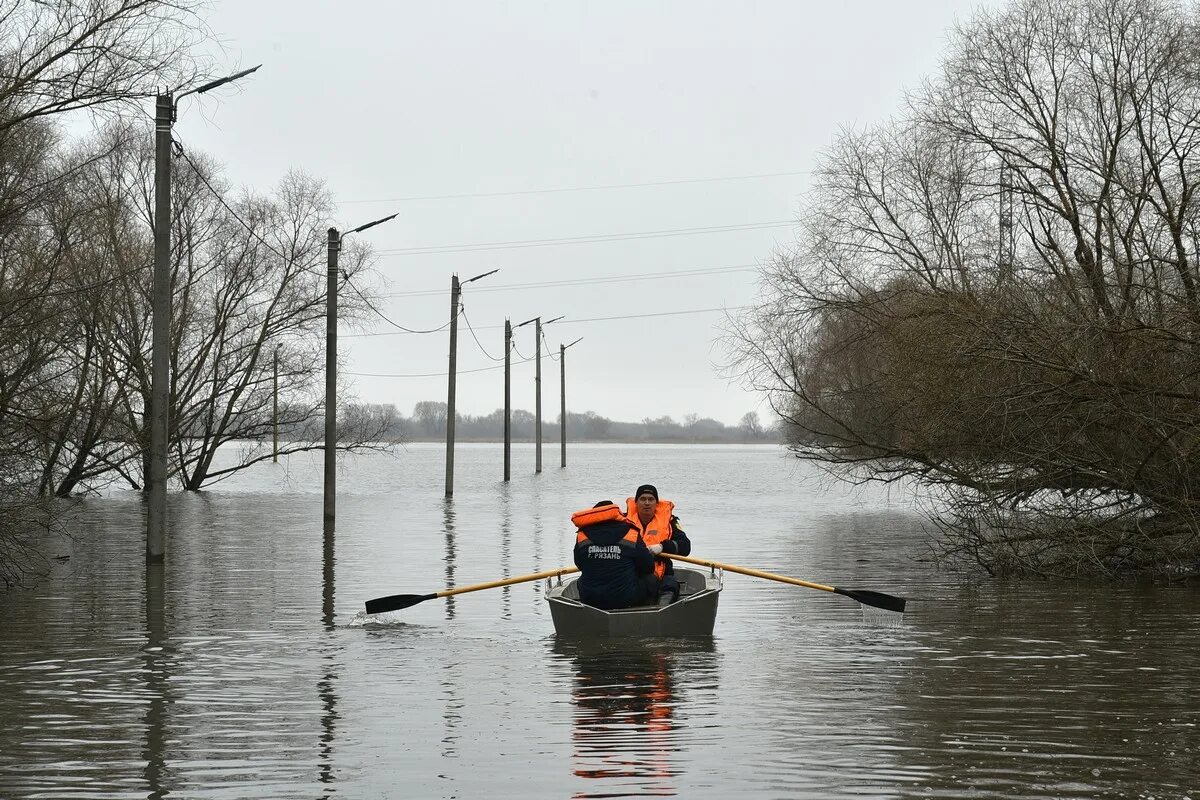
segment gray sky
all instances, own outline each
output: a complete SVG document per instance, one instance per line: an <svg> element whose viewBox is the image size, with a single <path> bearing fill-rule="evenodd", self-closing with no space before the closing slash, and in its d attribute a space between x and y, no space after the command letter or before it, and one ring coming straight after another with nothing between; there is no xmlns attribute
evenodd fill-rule
<svg viewBox="0 0 1200 800"><path fill-rule="evenodd" d="M844 126L863 126L895 112L903 94L935 69L955 18L968 18L978 2L962 0L859 2L318 2L314 0L214 0L207 18L225 50L217 57L232 69L262 62L263 68L231 92L184 99L175 131L181 142L213 154L232 183L264 192L292 167L325 179L340 204L339 226L348 229L396 210L397 220L364 233L378 250L386 316L409 329L433 329L448 322L450 274L464 279L498 267L501 272L464 288L466 314L487 355L459 320L458 412L483 415L503 405L503 356L503 321L567 315L543 330L551 349L583 337L567 354L567 406L624 421L694 412L732 425L749 409L768 415L759 398L721 376L720 312L750 303L757 291L756 267L793 238L792 226L816 158ZM351 336L344 328L340 346L359 397L370 402L393 402L407 415L417 401L446 399L448 333ZM513 364L513 407L534 409L533 362ZM559 406L559 364L543 355L543 413L554 420ZM535 354L532 324L513 337L520 356ZM609 236L610 240L516 247L510 243ZM368 332L381 335L396 330L380 319Z"/></svg>

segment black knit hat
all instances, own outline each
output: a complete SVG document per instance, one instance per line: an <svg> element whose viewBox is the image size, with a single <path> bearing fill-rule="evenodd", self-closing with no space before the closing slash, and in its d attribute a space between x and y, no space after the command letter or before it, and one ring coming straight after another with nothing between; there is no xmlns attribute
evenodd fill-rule
<svg viewBox="0 0 1200 800"><path fill-rule="evenodd" d="M635 500L645 493L651 493L657 502L659 499L658 491L654 485L646 484L638 487L634 496Z"/></svg>

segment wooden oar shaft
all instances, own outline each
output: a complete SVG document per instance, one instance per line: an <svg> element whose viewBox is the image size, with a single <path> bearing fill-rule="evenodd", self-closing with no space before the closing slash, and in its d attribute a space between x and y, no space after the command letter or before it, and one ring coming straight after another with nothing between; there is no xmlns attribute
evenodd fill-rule
<svg viewBox="0 0 1200 800"><path fill-rule="evenodd" d="M501 580L444 590L436 593L437 598L446 597L464 593L501 587L514 584L574 573L579 571L577 567L561 567L552 570L548 570L532 574L514 577Z"/></svg>
<svg viewBox="0 0 1200 800"><path fill-rule="evenodd" d="M836 587L811 582L758 570L719 562L666 553L661 553L663 557L684 561L695 564L723 570L776 581L784 583L835 593L837 592Z"/></svg>

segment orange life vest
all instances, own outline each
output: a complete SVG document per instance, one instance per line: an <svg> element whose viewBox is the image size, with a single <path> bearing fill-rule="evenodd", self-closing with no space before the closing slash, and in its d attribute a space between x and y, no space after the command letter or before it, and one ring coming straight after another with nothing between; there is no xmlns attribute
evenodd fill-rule
<svg viewBox="0 0 1200 800"><path fill-rule="evenodd" d="M576 546L589 538L583 530L584 527L607 521L618 521L631 522L620 511L616 505L608 505L600 507L584 509L573 513L571 518L577 529ZM635 528L631 528L619 543L629 546L635 546L640 532Z"/></svg>
<svg viewBox="0 0 1200 800"><path fill-rule="evenodd" d="M670 522L673 514L674 504L670 501L659 500L656 505L653 518L647 524L643 526L640 519L635 498L627 498L627 519L637 527L647 547L665 542L671 538L672 530ZM660 581L665 577L668 560L656 556L654 566L654 575Z"/></svg>

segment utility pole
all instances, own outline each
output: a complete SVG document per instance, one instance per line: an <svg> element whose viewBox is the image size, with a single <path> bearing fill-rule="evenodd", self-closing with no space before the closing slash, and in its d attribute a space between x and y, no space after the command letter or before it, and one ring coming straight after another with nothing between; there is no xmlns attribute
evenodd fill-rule
<svg viewBox="0 0 1200 800"><path fill-rule="evenodd" d="M279 345L275 345L273 352L273 372L272 415L273 451L273 463L278 463L278 458L279 433L278 428L278 383L279 361Z"/></svg>
<svg viewBox="0 0 1200 800"><path fill-rule="evenodd" d="M326 363L324 434L323 523L324 531L332 532L336 515L336 475L337 405L336 391L337 373L337 307L339 258L343 237L334 226L328 229L327 250ZM350 231L345 235L351 235L395 218L397 214L366 223Z"/></svg>
<svg viewBox="0 0 1200 800"><path fill-rule="evenodd" d="M538 323L540 332L540 318L535 317L518 324L510 330L506 319L506 349L505 360L506 366L505 370L506 380L505 447L505 481L509 480L509 463L511 444L511 429L510 416L511 412L510 401L510 382L509 351L511 347L511 330L520 328L531 323ZM540 449L539 451L539 472L540 470ZM538 403L540 409L540 397Z"/></svg>
<svg viewBox="0 0 1200 800"><path fill-rule="evenodd" d="M332 529L336 514L336 405L337 321L337 290L338 264L342 238L337 228L331 227L327 233L327 284L326 339L324 441L323 510L323 522L325 529Z"/></svg>
<svg viewBox="0 0 1200 800"><path fill-rule="evenodd" d="M151 380L149 406L146 412L149 422L148 456L146 460L147 518L146 564L164 563L167 530L166 493L168 462L170 403L170 338L172 303L170 256L171 252L171 152L173 141L172 127L175 120L178 101L187 95L203 93L255 72L261 65L212 81L174 97L170 90L156 95L155 130L155 180L154 263L151 294L152 304Z"/></svg>
<svg viewBox="0 0 1200 800"><path fill-rule="evenodd" d="M541 350L542 326L541 319L537 317L535 328L536 365L535 380L535 430L536 452L536 464L535 473L539 475L542 471L542 432L541 409Z"/></svg>
<svg viewBox="0 0 1200 800"><path fill-rule="evenodd" d="M451 284L448 389L446 431L445 491L446 498L453 496L453 476L454 468L456 377L457 321L461 288L457 274L453 274Z"/></svg>
<svg viewBox="0 0 1200 800"><path fill-rule="evenodd" d="M560 425L561 455L561 468L566 468L567 417L566 394L565 390L566 382L565 377L566 373L565 364L565 350L582 340L582 336L566 346L560 344L560 376L561 398Z"/></svg>
<svg viewBox="0 0 1200 800"><path fill-rule="evenodd" d="M542 322L539 316L536 320L536 361L535 384L536 391L535 406L535 416L536 464L535 473L540 474L542 470L542 444L543 440L542 431L541 398L541 358ZM558 316L544 323L549 324L564 317Z"/></svg>
<svg viewBox="0 0 1200 800"><path fill-rule="evenodd" d="M510 479L511 447L511 386L510 359L512 332L511 319L505 318L504 347L504 415L503 480L507 483Z"/></svg>
<svg viewBox="0 0 1200 800"><path fill-rule="evenodd" d="M1001 281L1013 278L1015 247L1013 219L1013 185L1011 168L1006 164L1002 164L1000 170L999 221L999 271Z"/></svg>
<svg viewBox="0 0 1200 800"><path fill-rule="evenodd" d="M560 435L561 453L560 468L566 468L566 443L567 439L565 383L565 348L560 342L560 396L561 400L560 411Z"/></svg>
<svg viewBox="0 0 1200 800"><path fill-rule="evenodd" d="M456 379L457 321L460 303L461 286L500 271L496 269L473 277L460 283L457 274L452 275L451 290L449 358L446 441L445 497L453 497L453 473L454 467Z"/></svg>
<svg viewBox="0 0 1200 800"><path fill-rule="evenodd" d="M175 112L174 100L170 92L157 95L155 122L155 193L154 264L152 284L152 369L151 373L149 451L147 483L148 490L146 564L163 563L165 556L165 541L168 524L166 509L167 458L169 423L169 369L170 329L172 310L170 255L171 247L171 162L172 128Z"/></svg>

